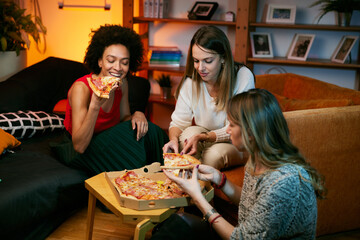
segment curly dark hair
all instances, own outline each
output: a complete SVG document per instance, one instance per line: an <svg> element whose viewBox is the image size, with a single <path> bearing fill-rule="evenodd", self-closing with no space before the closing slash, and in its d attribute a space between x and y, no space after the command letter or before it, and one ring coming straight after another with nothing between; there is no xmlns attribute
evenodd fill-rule
<svg viewBox="0 0 360 240"><path fill-rule="evenodd" d="M101 70L98 64L98 60L102 57L106 47L116 44L121 44L125 46L128 50L130 54L129 68L129 72L135 72L142 63L143 59L143 54L144 50L142 42L140 36L136 32L131 29L123 27L119 25L112 25L106 24L105 26L101 26L96 30L94 30L90 33L91 39L84 58L84 62L95 74L99 74Z"/></svg>

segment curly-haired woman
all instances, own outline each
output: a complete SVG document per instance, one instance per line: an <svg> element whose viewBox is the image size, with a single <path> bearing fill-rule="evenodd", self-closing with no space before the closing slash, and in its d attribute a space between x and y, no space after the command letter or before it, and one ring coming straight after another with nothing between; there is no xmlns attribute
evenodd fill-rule
<svg viewBox="0 0 360 240"><path fill-rule="evenodd" d="M68 102L64 124L72 139L73 148L78 154L70 160L71 165L83 168L92 173L115 170L130 169L141 167L153 161L162 161L162 152L161 148L168 138L165 133L157 126L147 121L144 113L137 111L131 116L128 98L128 82L130 74L136 71L142 62L143 54L143 47L139 35L132 30L118 25L105 25L92 32L92 37L86 52L84 62L93 72L84 76L74 82L68 93ZM95 95L89 86L87 78L105 77L112 76L122 79L123 84L112 89L110 93L109 99L101 98Z"/></svg>

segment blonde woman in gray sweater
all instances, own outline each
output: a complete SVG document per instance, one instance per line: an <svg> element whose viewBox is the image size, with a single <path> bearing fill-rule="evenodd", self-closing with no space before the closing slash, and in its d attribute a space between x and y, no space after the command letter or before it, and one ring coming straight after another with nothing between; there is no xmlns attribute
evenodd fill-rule
<svg viewBox="0 0 360 240"><path fill-rule="evenodd" d="M169 178L179 184L183 190L191 196L194 202L209 223L209 227L215 230L219 237L223 239L315 239L317 215L317 197L322 198L324 194L323 182L318 172L307 163L296 147L290 141L287 123L275 98L271 93L263 89L253 89L235 96L230 101L227 113L230 124L227 130L231 137L232 144L240 150L246 150L250 156L245 168L245 176L243 186L238 186L227 180L225 175L215 168L205 165L199 165L193 170L191 179L178 178L169 172L164 171ZM223 191L229 198L233 202L239 206L238 213L238 223L235 227L225 220L206 200L202 194L198 179L210 182ZM155 233L153 239L157 239ZM211 234L213 239L215 234Z"/></svg>

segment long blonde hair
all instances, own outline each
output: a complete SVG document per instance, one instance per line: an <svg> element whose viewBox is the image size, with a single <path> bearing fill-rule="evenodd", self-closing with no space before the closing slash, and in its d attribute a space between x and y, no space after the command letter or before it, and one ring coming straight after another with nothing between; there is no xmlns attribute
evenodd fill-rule
<svg viewBox="0 0 360 240"><path fill-rule="evenodd" d="M303 167L308 173L310 177L312 185L318 198L323 198L326 191L323 185L324 180L320 175L303 157L296 146L292 143L290 139L288 126L280 107L275 97L268 91L264 89L253 89L237 95L230 100L227 112L229 118L242 129L242 139L246 149L249 153L251 157L247 167L254 170L255 162L255 155L259 156L260 163L270 169L275 169L286 164L293 164Z"/></svg>
<svg viewBox="0 0 360 240"><path fill-rule="evenodd" d="M229 99L233 96L236 80L236 74L240 64L235 65L229 41L223 31L214 26L202 26L194 35L189 46L185 73L175 93L175 98L178 98L182 86L186 78L189 77L193 80L196 88L196 99L198 100L200 93L202 79L194 67L194 63L192 49L195 44L213 54L219 54L224 61L224 62L216 84L220 90L215 101L218 110L225 110L228 104Z"/></svg>

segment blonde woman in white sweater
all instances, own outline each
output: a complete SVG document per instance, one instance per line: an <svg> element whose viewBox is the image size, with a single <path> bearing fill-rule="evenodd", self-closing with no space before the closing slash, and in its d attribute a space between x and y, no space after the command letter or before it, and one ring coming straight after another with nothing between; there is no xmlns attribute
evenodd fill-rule
<svg viewBox="0 0 360 240"><path fill-rule="evenodd" d="M164 152L172 152L192 155L201 160L203 164L209 165L219 169L246 163L246 157L233 146L230 141L230 136L226 133L226 129L229 124L226 115L226 107L230 98L239 93L246 91L255 87L254 76L252 72L245 66L234 62L230 45L228 39L222 30L214 26L203 26L194 34L189 48L185 74L179 85L175 94L177 101L175 109L172 115L172 119L169 129L169 135L170 141L162 147Z"/></svg>

